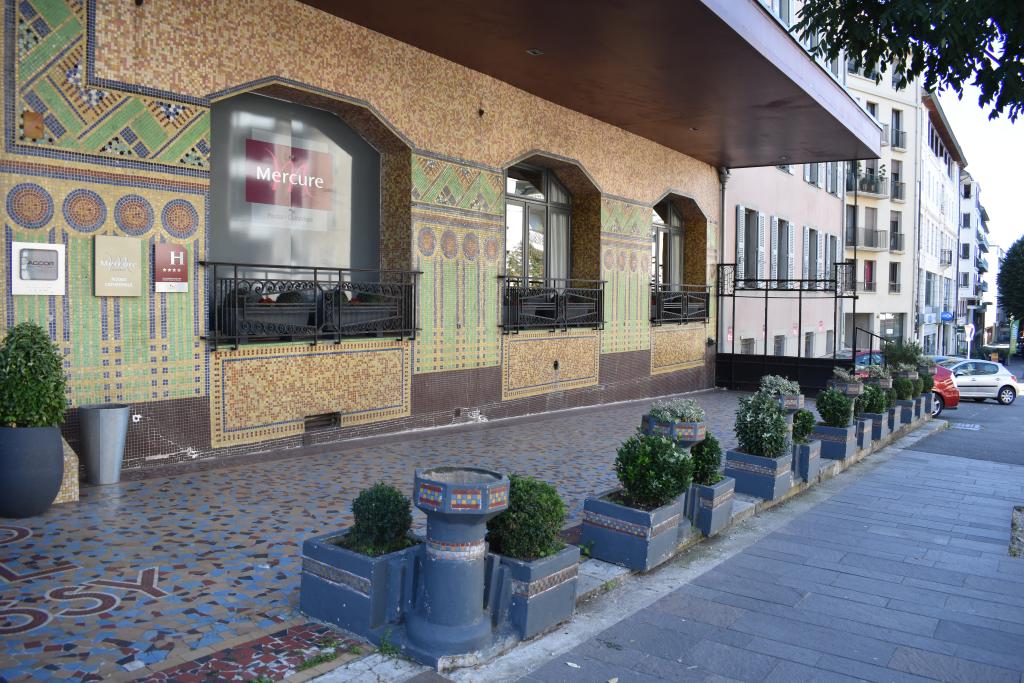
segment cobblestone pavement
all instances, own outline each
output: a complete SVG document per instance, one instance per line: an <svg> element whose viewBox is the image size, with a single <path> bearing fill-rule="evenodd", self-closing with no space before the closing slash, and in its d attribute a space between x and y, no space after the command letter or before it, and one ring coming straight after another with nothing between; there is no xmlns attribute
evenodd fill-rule
<svg viewBox="0 0 1024 683"><path fill-rule="evenodd" d="M410 491L414 467L432 464L473 464L540 477L556 483L575 519L586 496L616 484L612 465L616 446L635 429L648 404L636 402L453 430L416 433L400 440L355 443L328 453L84 489L79 502L54 507L40 518L0 521L0 680L93 680L109 675L144 677L173 664L200 676L202 667L181 665L232 645L232 667L242 652L260 651L259 658L277 675L295 662L272 657L271 646L254 641L293 627L304 633L297 611L299 548L303 538L346 526L353 497L363 488L382 479ZM729 446L737 394L709 390L695 395L708 411L710 429Z"/></svg>
<svg viewBox="0 0 1024 683"><path fill-rule="evenodd" d="M756 542L667 595L530 673L524 681L619 681L623 683L680 680L793 682L798 681L974 681L1022 683L1024 674L1024 560L1008 557L1011 509L1024 502L1024 467L907 449Z"/></svg>

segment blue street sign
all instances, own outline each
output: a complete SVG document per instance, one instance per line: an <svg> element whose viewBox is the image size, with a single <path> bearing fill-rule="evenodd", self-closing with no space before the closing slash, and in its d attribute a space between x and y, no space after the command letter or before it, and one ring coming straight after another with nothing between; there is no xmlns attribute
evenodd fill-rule
<svg viewBox="0 0 1024 683"><path fill-rule="evenodd" d="M954 315L950 312L946 311L941 311L940 317L943 322L950 322L954 319Z"/></svg>

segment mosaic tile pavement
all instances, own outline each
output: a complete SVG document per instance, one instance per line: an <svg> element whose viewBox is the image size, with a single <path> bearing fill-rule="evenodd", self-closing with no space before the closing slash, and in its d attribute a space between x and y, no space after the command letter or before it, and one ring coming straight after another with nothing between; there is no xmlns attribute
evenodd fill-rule
<svg viewBox="0 0 1024 683"><path fill-rule="evenodd" d="M410 493L414 468L428 464L473 464L536 476L556 483L574 521L580 517L584 497L615 485L612 465L616 446L636 429L646 405L634 403L473 427L469 430L423 432L404 439L342 446L333 452L100 487L83 487L80 502L53 507L44 516L25 520L0 520L0 680L81 680L112 675L141 677L281 630L287 622L298 623L299 546L304 538L345 526L350 520L350 504L359 490L383 479ZM731 428L737 394L709 390L695 395L708 411L710 428L728 448L734 442Z"/></svg>

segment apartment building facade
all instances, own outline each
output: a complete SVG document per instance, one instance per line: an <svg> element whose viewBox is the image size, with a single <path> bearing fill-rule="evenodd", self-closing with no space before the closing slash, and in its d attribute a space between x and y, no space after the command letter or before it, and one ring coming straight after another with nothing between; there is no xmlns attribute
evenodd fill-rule
<svg viewBox="0 0 1024 683"><path fill-rule="evenodd" d="M963 326L968 323L973 324L976 331L971 343L977 347L985 338L984 333L986 326L986 308L990 299L988 295L989 285L986 275L989 271L988 255L990 251L988 221L988 214L980 200L981 186L968 172L962 171L960 178L960 212L958 252L956 258L957 303L955 353L966 353L967 338Z"/></svg>
<svg viewBox="0 0 1024 683"><path fill-rule="evenodd" d="M853 346L855 332L857 349L879 348L879 338L890 340L906 339L914 334L914 314L916 236L915 231L919 181L918 165L920 129L919 111L921 92L917 82L898 90L891 76L885 76L876 84L874 69L857 69L849 61L846 70L846 87L882 129L881 157L876 160L864 160L851 167L845 177L844 246L845 259L856 262L858 296L855 313L849 310L845 317L845 344Z"/></svg>

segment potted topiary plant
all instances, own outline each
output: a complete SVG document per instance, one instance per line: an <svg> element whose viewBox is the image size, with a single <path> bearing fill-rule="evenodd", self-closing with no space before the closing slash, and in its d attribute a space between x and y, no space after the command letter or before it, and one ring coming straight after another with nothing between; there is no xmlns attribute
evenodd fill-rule
<svg viewBox="0 0 1024 683"><path fill-rule="evenodd" d="M918 360L923 356L922 347L915 341L897 341L883 344L882 351L885 365L889 367L895 377L903 377L911 380L916 377L916 369Z"/></svg>
<svg viewBox="0 0 1024 683"><path fill-rule="evenodd" d="M726 456L725 475L735 478L735 491L774 501L792 488L792 453L786 415L777 398L768 392L762 390L749 397L740 398L736 416L735 431L739 444L737 450L728 450Z"/></svg>
<svg viewBox="0 0 1024 683"><path fill-rule="evenodd" d="M58 425L63 422L66 407L65 380L62 358L48 333L37 324L26 322L11 327L0 344L0 517L21 518L39 515L46 511L59 492L64 472L63 443Z"/></svg>
<svg viewBox="0 0 1024 683"><path fill-rule="evenodd" d="M815 437L821 440L822 446L821 456L828 459L845 460L853 455L856 447L856 427L851 424L853 403L851 398L836 389L829 389L818 395L816 404L821 420L814 428L813 433Z"/></svg>
<svg viewBox="0 0 1024 683"><path fill-rule="evenodd" d="M688 453L667 437L636 434L627 439L618 450L614 468L622 487L585 500L581 539L581 545L589 547L592 557L635 570L647 571L667 560L676 548L683 516L684 495L689 486L692 472L692 463Z"/></svg>
<svg viewBox="0 0 1024 683"><path fill-rule="evenodd" d="M864 385L858 377L844 368L837 366L833 370L833 378L829 382L829 387L837 390L849 397L855 397L863 393Z"/></svg>
<svg viewBox="0 0 1024 683"><path fill-rule="evenodd" d="M392 485L378 483L359 493L352 506L354 521L351 527L305 540L302 547L299 606L302 612L316 619L335 624L379 643L388 628L402 620L408 599L402 577L417 546L409 533L412 519L410 500Z"/></svg>
<svg viewBox="0 0 1024 683"><path fill-rule="evenodd" d="M798 383L780 375L766 375L761 378L759 388L777 397L784 410L795 411L804 407L804 396L801 392Z"/></svg>
<svg viewBox="0 0 1024 683"><path fill-rule="evenodd" d="M903 376L898 376L894 378L893 392L895 392L896 402L899 409L900 425L910 425L914 418L914 401L912 400L914 389L913 381Z"/></svg>
<svg viewBox="0 0 1024 683"><path fill-rule="evenodd" d="M923 391L924 383L920 376L910 381L913 384L911 398L914 404L914 420L916 421L922 419L923 415L924 402Z"/></svg>
<svg viewBox="0 0 1024 683"><path fill-rule="evenodd" d="M857 449L863 449L871 446L873 427L873 419L864 415L865 406L864 393L854 399L853 408L854 420L856 427L856 431Z"/></svg>
<svg viewBox="0 0 1024 683"><path fill-rule="evenodd" d="M887 418L887 423L890 435L897 430L899 422L897 417L898 413L896 394L894 389L887 389L885 392L885 402Z"/></svg>
<svg viewBox="0 0 1024 683"><path fill-rule="evenodd" d="M693 480L687 500L689 505L688 515L697 529L705 536L714 536L731 521L735 484L734 478L724 476L719 472L722 452L718 441L710 432L704 440L692 447L691 456L693 463Z"/></svg>
<svg viewBox="0 0 1024 683"><path fill-rule="evenodd" d="M866 371L866 376L863 382L868 386L873 386L882 389L890 389L892 386L892 377L890 372L886 366L877 364L867 366Z"/></svg>
<svg viewBox="0 0 1024 683"><path fill-rule="evenodd" d="M931 374L925 374L920 377L922 384L922 393L921 395L924 399L924 407L923 412L925 417L929 418L933 415L935 399L934 388L934 376Z"/></svg>
<svg viewBox="0 0 1024 683"><path fill-rule="evenodd" d="M890 367L893 367L892 374L894 378L900 378L912 380L918 378L918 373L915 366L907 363L898 363Z"/></svg>
<svg viewBox="0 0 1024 683"><path fill-rule="evenodd" d="M821 444L820 440L810 438L814 428L815 420L810 410L800 409L793 416L793 469L805 482L809 482L817 478L820 468Z"/></svg>
<svg viewBox="0 0 1024 683"><path fill-rule="evenodd" d="M670 401L659 401L654 404L648 414L643 416L641 424L642 433L654 436L663 436L675 441L684 447L688 447L704 439L706 434L706 415L704 409L694 399L675 399Z"/></svg>
<svg viewBox="0 0 1024 683"><path fill-rule="evenodd" d="M889 425L886 391L876 386L867 386L861 398L863 409L863 416L872 420L872 427L871 440L878 441L888 436L890 430Z"/></svg>
<svg viewBox="0 0 1024 683"><path fill-rule="evenodd" d="M508 509L487 522L487 539L491 551L498 555L501 563L509 572L513 587L508 617L522 640L544 632L572 617L576 603L577 573L580 555L579 547L561 542L558 536L564 522L566 507L554 485L536 479L510 474Z"/></svg>

